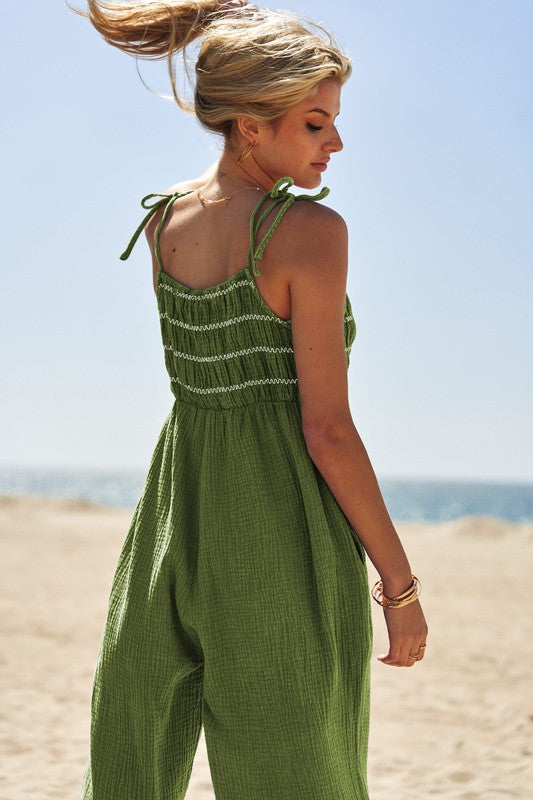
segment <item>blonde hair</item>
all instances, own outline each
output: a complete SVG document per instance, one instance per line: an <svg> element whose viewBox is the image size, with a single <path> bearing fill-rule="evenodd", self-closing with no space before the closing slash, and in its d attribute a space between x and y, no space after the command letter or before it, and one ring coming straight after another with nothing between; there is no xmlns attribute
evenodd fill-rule
<svg viewBox="0 0 533 800"><path fill-rule="evenodd" d="M137 2L105 2L101 0L88 0L88 13L71 7L77 13L87 17L108 43L140 58L158 60L167 59L173 97L182 110L195 114L203 128L228 136L231 132L233 121L239 116L246 116L262 123L274 123L291 107L305 98L324 78L335 77L342 86L351 74L352 64L350 57L340 50L331 33L323 26L291 12L259 9L256 5L226 8L217 0L141 0ZM195 69L194 106L187 103L177 90L174 54L181 50L186 64L186 47L201 34L202 38Z"/></svg>

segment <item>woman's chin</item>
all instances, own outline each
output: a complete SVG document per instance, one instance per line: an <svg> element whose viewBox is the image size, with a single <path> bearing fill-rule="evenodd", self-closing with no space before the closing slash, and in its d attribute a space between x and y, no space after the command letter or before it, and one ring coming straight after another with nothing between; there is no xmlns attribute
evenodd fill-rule
<svg viewBox="0 0 533 800"><path fill-rule="evenodd" d="M294 181L295 185L299 187L299 188L311 190L319 187L322 180L321 175L317 175L313 177L302 177L298 179L295 178Z"/></svg>

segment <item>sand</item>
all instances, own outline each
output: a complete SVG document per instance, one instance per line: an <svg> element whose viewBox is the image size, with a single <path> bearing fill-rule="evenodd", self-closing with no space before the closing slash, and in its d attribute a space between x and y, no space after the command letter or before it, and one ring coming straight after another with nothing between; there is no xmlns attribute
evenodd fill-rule
<svg viewBox="0 0 533 800"><path fill-rule="evenodd" d="M398 523L397 528L415 572L423 584L422 600L429 628L427 655L423 662L408 669L382 665L375 657L387 648L386 630L381 609L373 602L374 628L369 783L371 800L423 800L430 797L467 800L533 799L533 615L531 607L533 524L521 525L476 516L444 524ZM133 513L76 501L0 496L0 530L3 588L1 599L1 705L2 738L0 800L77 800L88 751L90 692L115 564ZM214 800L202 730L186 800ZM369 561L370 581L378 577Z"/></svg>

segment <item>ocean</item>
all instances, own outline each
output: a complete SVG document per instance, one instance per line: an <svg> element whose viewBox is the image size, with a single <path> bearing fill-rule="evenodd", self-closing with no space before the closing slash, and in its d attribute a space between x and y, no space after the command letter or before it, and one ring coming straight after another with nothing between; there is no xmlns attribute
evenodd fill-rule
<svg viewBox="0 0 533 800"><path fill-rule="evenodd" d="M393 521L444 522L466 516L483 516L514 522L533 522L533 484L437 480L413 480L382 478L378 477L379 484L388 509ZM0 495L26 494L47 497L63 497L83 500L117 508L134 508L142 492L148 470L105 470L44 468L0 467Z"/></svg>

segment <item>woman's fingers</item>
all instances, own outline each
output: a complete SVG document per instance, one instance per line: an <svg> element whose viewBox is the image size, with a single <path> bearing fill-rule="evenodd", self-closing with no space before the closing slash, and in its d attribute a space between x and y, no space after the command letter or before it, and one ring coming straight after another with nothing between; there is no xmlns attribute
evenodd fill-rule
<svg viewBox="0 0 533 800"><path fill-rule="evenodd" d="M410 642L403 642L400 644L395 644L391 643L387 654L381 654L378 658L382 663L393 666L406 667L411 667L419 661L423 660L425 653L425 642L421 641L412 641Z"/></svg>
<svg viewBox="0 0 533 800"><path fill-rule="evenodd" d="M397 661L399 653L389 648L389 652L386 654L381 654L378 658L382 663L390 665L397 665Z"/></svg>
<svg viewBox="0 0 533 800"><path fill-rule="evenodd" d="M393 649L392 647L387 655L377 657L381 662L388 665L402 667L410 667L416 663L416 659L411 658L407 649Z"/></svg>

